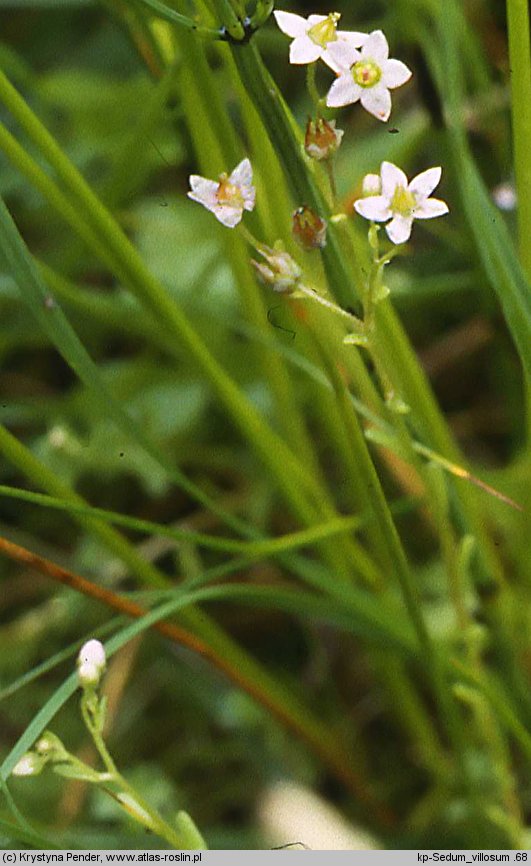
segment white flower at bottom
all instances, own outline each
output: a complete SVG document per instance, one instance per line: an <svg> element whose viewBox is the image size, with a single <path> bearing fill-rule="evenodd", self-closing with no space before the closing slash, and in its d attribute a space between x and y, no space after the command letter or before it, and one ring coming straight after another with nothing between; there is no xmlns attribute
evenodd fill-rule
<svg viewBox="0 0 531 866"><path fill-rule="evenodd" d="M384 121L388 120L391 110L391 101L390 90L400 86L408 81L412 73L404 63L395 59L389 59L389 47L383 31L377 30L371 33L359 51L349 43L337 41L328 45L328 54L336 65L339 76L332 85L327 97L327 107L342 107L359 101L364 108L378 119Z"/></svg>
<svg viewBox="0 0 531 866"><path fill-rule="evenodd" d="M230 175L222 174L217 182L197 175L193 175L189 177L191 189L187 194L189 198L201 204L215 215L218 220L227 227L233 228L241 221L244 210L250 211L254 209L256 192L253 183L252 167L249 159L245 158L233 171Z"/></svg>
<svg viewBox="0 0 531 866"><path fill-rule="evenodd" d="M29 752L22 756L15 766L12 771L12 776L28 776L37 775L41 770L43 766L43 759L31 752Z"/></svg>
<svg viewBox="0 0 531 866"><path fill-rule="evenodd" d="M106 657L105 650L100 641L93 639L85 643L82 647L78 655L77 664L78 679L83 686L97 686L106 666Z"/></svg>
<svg viewBox="0 0 531 866"><path fill-rule="evenodd" d="M293 13L281 11L274 11L274 16L281 31L293 39L290 49L290 63L299 65L312 63L321 59L335 71L339 73L339 69L328 50L330 45L339 42L352 45L355 49L359 47L369 38L367 34L354 31L337 31L337 23L340 17L340 13L332 13L327 16L319 15L310 15L307 19Z"/></svg>
<svg viewBox="0 0 531 866"><path fill-rule="evenodd" d="M392 163L383 162L380 170L381 188L381 195L369 195L354 202L354 210L365 218L375 222L389 222L385 227L389 239L395 244L405 243L410 237L413 221L417 219L429 219L447 214L449 209L445 202L429 197L440 181L442 171L440 167L431 168L417 175L410 183L403 171Z"/></svg>

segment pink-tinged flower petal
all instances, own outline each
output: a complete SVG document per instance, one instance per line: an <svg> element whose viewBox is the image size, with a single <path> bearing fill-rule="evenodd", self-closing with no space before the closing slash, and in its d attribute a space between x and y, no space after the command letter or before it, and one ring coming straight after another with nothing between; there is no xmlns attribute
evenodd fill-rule
<svg viewBox="0 0 531 866"><path fill-rule="evenodd" d="M417 219L429 219L444 215L450 211L447 205L444 201L433 198L429 198L421 202L414 210L414 217Z"/></svg>
<svg viewBox="0 0 531 866"><path fill-rule="evenodd" d="M367 41L369 37L369 34L356 31L341 31L336 31L337 40L341 42L345 42L356 48L363 46Z"/></svg>
<svg viewBox="0 0 531 866"><path fill-rule="evenodd" d="M191 175L189 179L190 183L191 189L187 194L189 198L207 207L213 207L217 202L217 194L219 183L209 179L196 175Z"/></svg>
<svg viewBox="0 0 531 866"><path fill-rule="evenodd" d="M411 232L413 220L413 217L405 217L401 215L395 215L393 219L385 227L389 239L396 245L404 243L409 239Z"/></svg>
<svg viewBox="0 0 531 866"><path fill-rule="evenodd" d="M381 30L377 30L370 33L362 48L361 54L363 59L369 59L375 61L380 65L386 61L387 61L389 54L389 48L387 40L385 36Z"/></svg>
<svg viewBox="0 0 531 866"><path fill-rule="evenodd" d="M361 58L361 54L353 44L344 40L337 41L328 43L326 53L339 70L345 71L350 70L351 66Z"/></svg>
<svg viewBox="0 0 531 866"><path fill-rule="evenodd" d="M274 16L281 31L292 38L305 34L308 28L306 20L302 17L293 13L281 11L274 11Z"/></svg>
<svg viewBox="0 0 531 866"><path fill-rule="evenodd" d="M391 112L391 99L389 90L380 83L370 88L363 89L360 97L361 105L370 113L378 119L384 122L388 120Z"/></svg>
<svg viewBox="0 0 531 866"><path fill-rule="evenodd" d="M229 183L240 186L247 186L252 185L253 177L252 167L249 158L244 158L236 167L229 176Z"/></svg>
<svg viewBox="0 0 531 866"><path fill-rule="evenodd" d="M428 198L440 182L442 171L441 167L435 167L427 170L416 176L409 184L409 189L415 196L419 200Z"/></svg>
<svg viewBox="0 0 531 866"><path fill-rule="evenodd" d="M408 183L407 177L403 171L395 165L384 160L381 165L382 195L389 201L391 200L397 187L401 186L407 189Z"/></svg>
<svg viewBox="0 0 531 866"><path fill-rule="evenodd" d="M323 48L314 42L305 34L294 39L290 47L290 53L289 58L291 63L295 65L300 65L314 62L320 58L323 52Z"/></svg>
<svg viewBox="0 0 531 866"><path fill-rule="evenodd" d="M398 87L406 83L411 78L412 74L411 70L401 61L393 59L389 59L382 66L382 78L381 80L386 87L393 89Z"/></svg>
<svg viewBox="0 0 531 866"><path fill-rule="evenodd" d="M241 207L233 207L229 205L218 205L213 211L217 219L226 227L233 228L241 222L243 212Z"/></svg>
<svg viewBox="0 0 531 866"><path fill-rule="evenodd" d="M379 222L383 222L391 218L392 214L387 199L381 195L374 195L354 201L354 209L363 217L372 221Z"/></svg>
<svg viewBox="0 0 531 866"><path fill-rule="evenodd" d="M245 210L250 211L254 210L255 204L256 192L255 188L251 186L250 188L242 188L242 192L244 199L244 204L243 206Z"/></svg>
<svg viewBox="0 0 531 866"><path fill-rule="evenodd" d="M341 74L332 85L326 99L326 103L328 107L342 107L354 103L359 100L362 92L362 88L354 82L350 74Z"/></svg>

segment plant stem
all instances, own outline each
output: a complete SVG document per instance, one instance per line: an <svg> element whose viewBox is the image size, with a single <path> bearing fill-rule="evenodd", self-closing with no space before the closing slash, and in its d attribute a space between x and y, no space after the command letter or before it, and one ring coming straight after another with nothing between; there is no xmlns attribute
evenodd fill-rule
<svg viewBox="0 0 531 866"><path fill-rule="evenodd" d="M0 71L0 98L28 133L64 182L90 226L90 238L96 242L99 250L103 248L113 264L113 270L175 334L180 343L195 359L217 391L233 420L253 443L304 522L314 522L316 515L315 504L320 502L320 487L287 446L270 428L211 354L184 314L145 267L137 252L125 236L113 218L65 156L54 140ZM310 505L308 492L315 505Z"/></svg>
<svg viewBox="0 0 531 866"><path fill-rule="evenodd" d="M309 95L312 101L317 114L319 114L319 109L321 98L317 88L316 79L316 63L309 63L306 68L306 84Z"/></svg>
<svg viewBox="0 0 531 866"><path fill-rule="evenodd" d="M219 39L223 38L220 30L202 26L192 19L179 13L157 0L141 0L141 2L152 10L159 17L175 25L188 31L192 31L195 35L211 39ZM240 32L240 29L235 32Z"/></svg>
<svg viewBox="0 0 531 866"><path fill-rule="evenodd" d="M529 241L531 230L531 161L528 156L531 139L531 50L529 0L507 0L507 15L509 46L509 62L512 99L511 104L514 162L517 194L518 198L517 209L519 248L520 259L527 276L531 281L531 245Z"/></svg>

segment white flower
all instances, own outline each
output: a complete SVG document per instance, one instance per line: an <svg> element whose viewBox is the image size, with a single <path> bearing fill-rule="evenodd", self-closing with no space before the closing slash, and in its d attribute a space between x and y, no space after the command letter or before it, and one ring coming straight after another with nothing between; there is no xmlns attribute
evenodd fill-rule
<svg viewBox="0 0 531 866"><path fill-rule="evenodd" d="M23 755L15 766L12 771L12 776L20 776L18 777L37 775L42 769L43 763L42 759L38 756L31 752L29 752Z"/></svg>
<svg viewBox="0 0 531 866"><path fill-rule="evenodd" d="M350 45L355 48L360 47L369 38L367 34L354 31L337 31L337 23L340 17L340 13L331 13L327 16L317 15L311 15L306 19L293 13L281 11L275 11L274 16L281 31L293 39L290 49L290 63L295 64L309 64L321 59L335 71L339 73L339 68L329 52L329 45L336 43Z"/></svg>
<svg viewBox="0 0 531 866"><path fill-rule="evenodd" d="M78 664L91 663L103 670L106 664L106 657L105 650L101 642L95 639L91 639L82 646L78 656Z"/></svg>
<svg viewBox="0 0 531 866"><path fill-rule="evenodd" d="M252 182L252 167L249 159L245 158L229 175L223 173L217 182L197 175L190 176L190 183L191 189L188 193L189 198L201 204L215 215L218 220L229 228L233 228L241 221L244 210L250 211L254 209L256 192Z"/></svg>
<svg viewBox="0 0 531 866"><path fill-rule="evenodd" d="M80 650L77 660L78 676L80 683L84 686L95 686L98 684L106 665L106 657L105 650L100 641L93 639L85 643Z"/></svg>
<svg viewBox="0 0 531 866"><path fill-rule="evenodd" d="M418 175L409 183L405 173L392 163L383 162L380 170L381 194L364 197L354 202L354 210L367 219L377 222L389 222L385 227L389 239L395 244L401 244L409 239L414 219L428 219L447 214L449 209L445 202L429 197L440 181L442 171L440 167L431 168Z"/></svg>
<svg viewBox="0 0 531 866"><path fill-rule="evenodd" d="M386 38L382 31L378 30L371 33L359 51L349 43L338 41L328 45L328 53L339 70L339 76L332 86L327 96L327 106L332 107L342 107L360 101L362 106L377 118L383 121L388 120L391 110L391 101L390 90L400 86L408 81L412 73L406 65L398 60L388 58L389 48Z"/></svg>

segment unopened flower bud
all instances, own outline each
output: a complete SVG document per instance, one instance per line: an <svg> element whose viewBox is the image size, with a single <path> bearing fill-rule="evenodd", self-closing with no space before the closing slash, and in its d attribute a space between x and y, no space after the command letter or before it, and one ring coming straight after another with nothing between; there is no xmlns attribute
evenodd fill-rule
<svg viewBox="0 0 531 866"><path fill-rule="evenodd" d="M84 663L78 666L78 676L81 686L97 686L101 678L101 669L97 666L91 663Z"/></svg>
<svg viewBox="0 0 531 866"><path fill-rule="evenodd" d="M35 745L35 750L40 756L45 756L47 760L63 760L68 757L68 753L65 748L61 740L54 734L48 731L46 731Z"/></svg>
<svg viewBox="0 0 531 866"><path fill-rule="evenodd" d="M79 653L77 661L78 673L78 677L82 686L97 686L105 669L106 663L106 657L104 648L100 641L93 639L83 645Z"/></svg>
<svg viewBox="0 0 531 866"><path fill-rule="evenodd" d="M320 161L328 159L336 152L340 145L344 134L343 130L337 129L335 120L328 121L323 118L318 117L316 121L309 119L307 124L305 136L305 149L307 154L313 159Z"/></svg>
<svg viewBox="0 0 531 866"><path fill-rule="evenodd" d="M380 175L370 173L365 176L362 183L362 193L363 197L367 197L381 194L381 180Z"/></svg>
<svg viewBox="0 0 531 866"><path fill-rule="evenodd" d="M303 206L294 211L293 218L292 229L294 238L303 249L308 251L314 249L323 248L326 244L327 222L307 206Z"/></svg>
<svg viewBox="0 0 531 866"><path fill-rule="evenodd" d="M12 775L20 777L38 775L46 762L42 757L32 752L27 752L18 762L12 770Z"/></svg>
<svg viewBox="0 0 531 866"><path fill-rule="evenodd" d="M263 248L258 250L267 263L251 260L251 263L255 269L261 282L272 287L274 291L281 293L288 293L294 291L301 276L301 270L295 261L287 252L280 248Z"/></svg>
<svg viewBox="0 0 531 866"><path fill-rule="evenodd" d="M517 197L514 185L508 182L497 185L492 191L492 196L495 203L502 211L511 211L515 209L517 204Z"/></svg>

